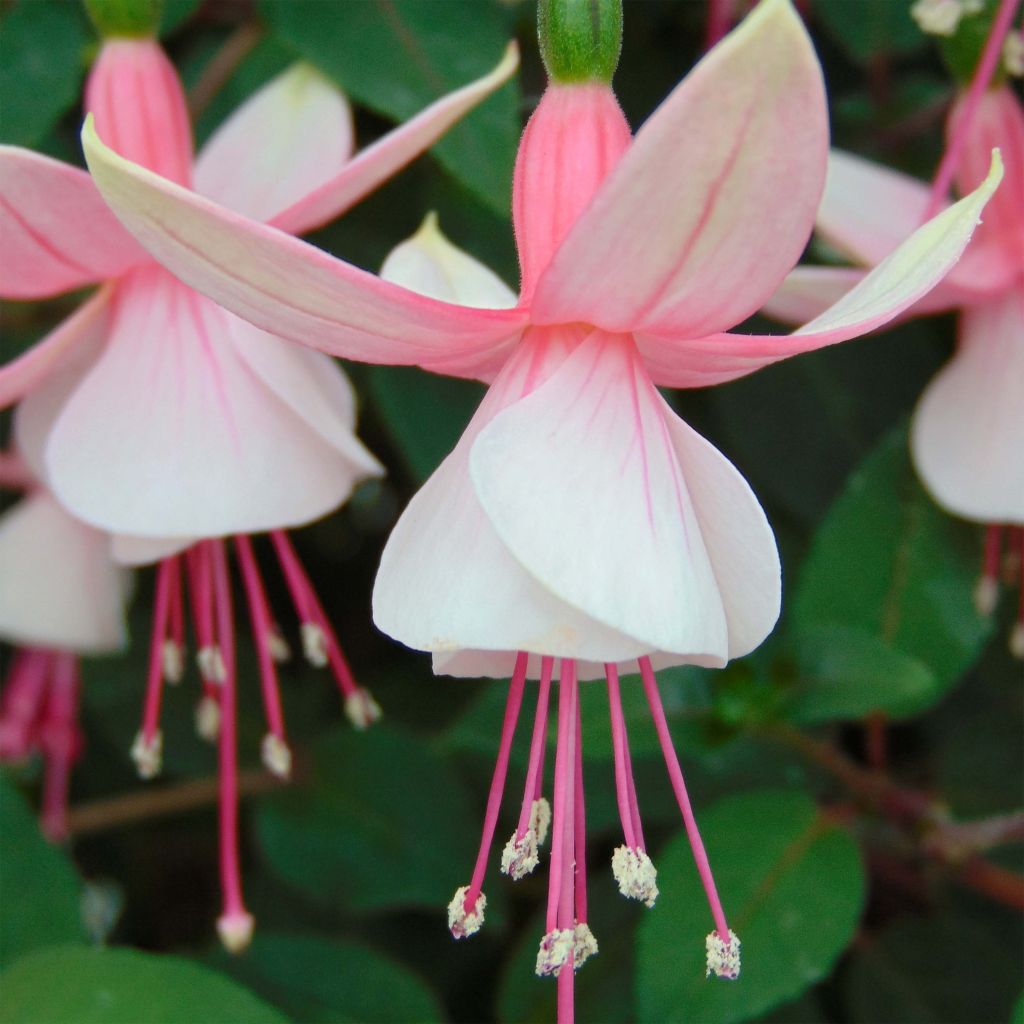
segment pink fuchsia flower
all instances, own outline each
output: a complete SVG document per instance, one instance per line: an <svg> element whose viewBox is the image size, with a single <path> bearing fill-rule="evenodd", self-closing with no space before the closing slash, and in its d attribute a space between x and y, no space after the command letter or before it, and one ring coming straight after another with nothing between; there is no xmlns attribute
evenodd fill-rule
<svg viewBox="0 0 1024 1024"><path fill-rule="evenodd" d="M724 976L736 975L738 950L714 888L658 693L654 668L687 662L715 666L753 650L773 627L779 608L779 565L774 539L756 499L732 465L670 410L654 385L697 387L734 379L788 356L851 338L879 326L921 297L955 264L1000 176L999 161L978 191L921 228L853 292L797 333L781 337L727 333L771 296L806 244L823 187L827 152L827 119L820 70L809 40L788 0L765 0L742 25L707 56L632 138L606 78L552 82L526 129L517 159L513 211L522 275L519 304L498 309L467 305L442 258L428 297L372 276L179 187L116 154L89 122L83 135L89 166L102 193L131 232L175 274L265 329L334 354L487 380L492 387L456 449L410 503L385 548L374 594L374 618L380 628L414 649L431 651L439 674L513 676L477 870L449 911L454 933L470 934L483 919L482 879L527 676L541 678L529 778L509 864L515 874L533 860L531 829L541 838L540 759L556 659L560 683L548 928L537 967L559 977L560 1006L571 1013L573 970L593 948L586 924L578 681L603 675L609 689L626 851L619 883L631 894L653 899L618 695L619 674L639 669L714 918L708 967Z"/></svg>
<svg viewBox="0 0 1024 1024"><path fill-rule="evenodd" d="M75 315L25 355L0 370L0 401L11 402L31 389L18 412L18 436L40 476L73 514L114 535L114 554L125 563L160 562L144 721L131 751L143 778L160 771L163 747L159 719L164 680L177 681L183 670L184 592L188 588L204 693L196 717L201 733L220 742L221 854L225 907L218 926L229 948L246 945L253 923L242 902L237 855L234 630L225 536L233 536L257 648L268 731L261 750L268 769L287 777L291 764L273 663L288 653L271 613L249 534L268 530L301 623L303 649L312 664L331 667L354 725L363 728L380 714L376 703L355 682L312 586L283 528L309 522L338 507L361 479L383 472L354 436L355 398L343 372L325 355L297 348L243 321L175 280L143 251L109 213L87 174L22 149L0 149L0 206L7 256L0 292L14 298L36 298L99 281L104 285ZM116 38L105 42L87 85L86 108L108 138L141 165L287 231L306 231L336 217L434 142L449 126L507 79L517 65L514 49L490 75L442 99L353 159L351 114L343 95L311 68L298 65L267 84L224 124L193 162L188 118L180 81L156 41Z"/></svg>
<svg viewBox="0 0 1024 1024"><path fill-rule="evenodd" d="M44 762L41 827L49 839L59 841L67 837L67 809L71 767L81 752L82 738L77 715L80 684L79 657L118 651L127 641L123 610L128 592L128 573L110 558L110 537L70 516L35 479L16 455L0 455L0 487L26 488L28 494L0 517L0 639L17 647L6 674L0 706L0 761L20 761L37 752Z"/></svg>
<svg viewBox="0 0 1024 1024"><path fill-rule="evenodd" d="M919 475L936 502L952 514L987 526L984 566L975 596L981 612L992 613L997 597L1003 535L1008 534L1011 548L1019 550L1024 538L1024 416L1021 395L1024 388L1024 109L1012 89L1005 85L983 93L972 117L965 117L966 96L951 109L948 128L950 143L959 138L958 184L965 194L983 179L989 152L997 145L1003 154L1007 177L985 210L985 217L963 259L933 291L908 312L913 316L954 309L960 311L957 347L953 357L923 392L911 424L911 452ZM884 259L924 214L931 198L928 184L838 150L832 154L824 197L818 216L818 233L855 262L870 266ZM795 320L812 315L865 277L865 270L843 268L797 267L765 308L770 315ZM1024 658L1024 602L1010 648Z"/></svg>

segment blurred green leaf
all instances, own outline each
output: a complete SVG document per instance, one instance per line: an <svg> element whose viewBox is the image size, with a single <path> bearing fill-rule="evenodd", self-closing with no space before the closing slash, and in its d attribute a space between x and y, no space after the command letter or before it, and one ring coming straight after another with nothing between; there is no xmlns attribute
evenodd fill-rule
<svg viewBox="0 0 1024 1024"><path fill-rule="evenodd" d="M345 728L325 735L313 747L310 783L262 803L256 821L265 858L280 876L318 902L339 903L358 911L400 906L423 906L441 912L471 869L478 824L462 784L445 760L415 736L382 724L361 733Z"/></svg>
<svg viewBox="0 0 1024 1024"><path fill-rule="evenodd" d="M211 970L177 957L160 956L127 949L82 949L65 947L40 951L22 959L0 975L0 1023L11 1024L179 1024L183 1021L215 1021L219 1024L287 1024L287 1018L239 986Z"/></svg>
<svg viewBox="0 0 1024 1024"><path fill-rule="evenodd" d="M904 0L817 0L813 8L814 18L840 47L853 59L863 65L869 65L873 59L888 55L904 55L924 49L928 41L910 16L911 3Z"/></svg>
<svg viewBox="0 0 1024 1024"><path fill-rule="evenodd" d="M0 64L0 142L30 147L36 146L60 117L76 103L85 69L84 49L92 37L81 5L63 0L21 0L0 19L4 60Z"/></svg>
<svg viewBox="0 0 1024 1024"><path fill-rule="evenodd" d="M372 1024L394 1021L434 1022L444 1019L438 1000L423 981L406 968L364 945L310 935L258 933L244 957L234 957L222 950L214 959L214 964L303 1024Z"/></svg>
<svg viewBox="0 0 1024 1024"><path fill-rule="evenodd" d="M743 968L736 982L705 978L703 951L705 933L712 927L686 835L681 834L656 856L661 894L657 907L639 926L637 943L638 1019L643 1022L697 1021L706 1024L726 1024L746 1020L794 997L826 974L852 937L861 913L865 888L864 872L855 842L844 830L827 820L807 796L793 792L765 790L725 799L700 813L700 824L718 888L743 947Z"/></svg>
<svg viewBox="0 0 1024 1024"><path fill-rule="evenodd" d="M369 372L370 392L373 402L406 461L409 469L418 481L424 481L453 449L483 397L483 387L474 382L437 376L415 368L399 367L372 367Z"/></svg>
<svg viewBox="0 0 1024 1024"><path fill-rule="evenodd" d="M1008 1020L1020 986L1020 943L1010 946L982 920L949 911L923 918L901 920L885 928L874 940L852 956L845 980L850 1019L855 1024L969 1024Z"/></svg>
<svg viewBox="0 0 1024 1024"><path fill-rule="evenodd" d="M817 532L797 583L792 607L797 646L818 646L817 659L833 658L832 669L843 671L847 687L862 685L886 658L890 667L912 675L907 658L916 660L933 675L930 695L923 691L923 677L879 694L879 710L888 710L890 697L896 714L921 709L940 698L958 679L979 654L992 626L976 612L972 601L977 538L935 506L916 479L909 460L905 427L892 431L855 472ZM838 649L833 654L820 649L827 628L841 628L833 637ZM859 644L849 645L849 629L861 637ZM863 637L873 637L878 643L868 645Z"/></svg>
<svg viewBox="0 0 1024 1024"><path fill-rule="evenodd" d="M161 36L171 34L181 27L186 20L199 8L201 0L163 0L163 9L159 32Z"/></svg>
<svg viewBox="0 0 1024 1024"><path fill-rule="evenodd" d="M814 723L839 719L856 719L882 708L893 718L911 717L934 702L938 689L934 673L918 659L890 647L877 637L858 629L841 626L826 626L808 629L800 634L799 666L800 680L790 693L785 709L786 718L801 723Z"/></svg>
<svg viewBox="0 0 1024 1024"><path fill-rule="evenodd" d="M35 817L21 795L8 779L0 773L0 952L0 965L5 966L15 959L36 948L84 939L80 910L81 885L73 866L62 850L46 841L41 834Z"/></svg>
<svg viewBox="0 0 1024 1024"><path fill-rule="evenodd" d="M1010 1020L1011 1024L1024 1024L1024 994L1022 994L1015 1005Z"/></svg>
<svg viewBox="0 0 1024 1024"><path fill-rule="evenodd" d="M315 0L262 0L260 8L273 34L337 81L356 101L389 118L404 121L447 92L464 85L494 68L509 40L501 13L494 3L482 0L390 0L385 4L352 3L330 4ZM433 150L446 169L505 216L510 208L512 166L521 130L517 86L510 82L454 127Z"/></svg>

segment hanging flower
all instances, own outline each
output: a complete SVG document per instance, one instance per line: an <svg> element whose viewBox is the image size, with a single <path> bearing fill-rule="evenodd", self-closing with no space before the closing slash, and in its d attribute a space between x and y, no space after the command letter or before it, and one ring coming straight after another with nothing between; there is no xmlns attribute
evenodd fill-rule
<svg viewBox="0 0 1024 1024"><path fill-rule="evenodd" d="M17 647L5 676L0 708L0 761L18 762L37 752L44 763L41 828L55 842L67 838L67 807L71 768L83 748L77 713L80 685L79 656L119 651L126 643L124 607L128 591L128 573L111 561L109 537L69 515L33 477L17 454L0 454L0 487L26 488L27 494L0 518L0 639Z"/></svg>
<svg viewBox="0 0 1024 1024"><path fill-rule="evenodd" d="M203 692L196 723L203 736L220 741L221 870L226 905L218 923L225 943L235 950L248 944L253 922L242 901L237 854L236 690L233 617L226 537L233 537L256 644L268 730L261 749L265 765L286 778L291 764L274 666L288 651L272 615L249 533L268 531L301 624L302 647L310 663L332 669L352 722L362 729L378 717L380 708L355 682L320 602L283 528L308 523L342 505L358 482L383 471L354 435L355 401L348 379L329 357L290 345L238 318L175 280L140 248L110 214L86 173L25 150L3 146L0 150L0 223L6 250L0 293L11 298L38 298L97 282L106 282L82 308L26 354L0 370L0 402L6 404L28 393L18 412L18 435L37 473L72 514L113 535L113 553L124 563L159 562L150 664L142 726L131 751L141 776L151 779L162 767L160 712L163 682L180 679L184 662L184 591L189 591ZM216 132L193 163L189 122L180 80L156 41L143 38L115 38L105 41L87 83L86 108L111 143L152 171L289 232L305 232L335 218L433 143L447 128L507 79L517 65L514 49L491 74L442 99L353 159L351 113L343 95L309 66L297 65L265 85Z"/></svg>
<svg viewBox="0 0 1024 1024"><path fill-rule="evenodd" d="M984 178L990 150L998 145L1005 161L1006 179L986 209L985 218L963 258L942 283L910 310L912 316L959 309L958 343L953 357L925 389L913 416L910 448L919 476L937 503L952 514L987 526L983 570L975 593L979 611L990 615L997 601L1004 539L1008 541L1013 572L1021 578L1020 552L1024 541L1024 411L1021 400L1024 383L1024 109L1013 91L1005 85L984 92L973 115L965 121L965 96L951 110L948 129L950 144L960 135L959 187L965 195ZM905 233L919 223L929 204L929 185L842 151L833 151L818 221L819 234L855 262L870 266L886 258ZM815 313L863 279L867 271L849 268L797 267L766 306L766 312L783 320L799 320ZM1010 644L1017 657L1024 657L1024 595Z"/></svg>
<svg viewBox="0 0 1024 1024"><path fill-rule="evenodd" d="M787 0L766 0L676 88L633 139L608 82L608 38L590 74L556 72L524 134L516 165L513 212L522 276L518 305L496 309L459 291L456 257L436 258L424 296L372 276L182 189L116 154L89 123L83 135L91 171L107 201L142 244L186 282L282 337L347 357L487 380L492 386L461 441L406 509L384 551L373 598L377 626L412 648L433 652L435 672L464 676L513 676L476 871L448 910L454 935L471 935L484 919L482 881L526 678L541 679L521 821L504 858L511 875L529 870L548 815L539 799L548 697L558 663L559 692L548 926L538 957L538 972L559 976L560 1017L571 1015L574 970L596 947L587 927L578 681L604 676L610 699L625 847L616 867L622 891L651 903L657 893L642 837L619 698L619 674L639 671L716 925L707 946L709 970L729 978L738 972L738 946L718 899L670 737L654 674L657 667L686 663L719 666L756 648L772 628L779 611L779 565L774 539L755 496L730 463L672 412L654 385L695 387L731 380L789 356L857 336L886 322L928 291L955 264L1000 176L999 161L977 192L921 228L851 294L793 335L778 337L726 333L763 304L798 258L811 231L824 181L828 124L820 70L805 31Z"/></svg>

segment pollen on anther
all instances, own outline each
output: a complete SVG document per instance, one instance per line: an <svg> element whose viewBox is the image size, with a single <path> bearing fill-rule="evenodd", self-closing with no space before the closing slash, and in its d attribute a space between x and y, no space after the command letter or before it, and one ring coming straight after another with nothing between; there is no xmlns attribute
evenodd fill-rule
<svg viewBox="0 0 1024 1024"><path fill-rule="evenodd" d="M1009 650L1014 657L1024 660L1024 622L1016 623L1011 632L1009 642Z"/></svg>
<svg viewBox="0 0 1024 1024"><path fill-rule="evenodd" d="M278 627L274 626L268 632L265 639L268 650L273 661L280 664L288 661L291 655L291 651L289 646L283 635Z"/></svg>
<svg viewBox="0 0 1024 1024"><path fill-rule="evenodd" d="M501 861L501 871L515 880L519 880L532 872L539 863L537 834L531 826L523 836L519 836L518 832L514 832L508 841L503 851Z"/></svg>
<svg viewBox="0 0 1024 1024"><path fill-rule="evenodd" d="M637 848L632 848L622 845L614 851L612 859L613 876L618 884L620 893L626 897L644 902L647 907L653 907L659 892L657 885L657 871L646 852Z"/></svg>
<svg viewBox="0 0 1024 1024"><path fill-rule="evenodd" d="M463 886L458 889L448 907L448 926L451 933L456 939L468 937L479 931L484 922L484 913L487 901L482 891L478 893L473 907L467 911L465 904L465 897L469 890L469 886Z"/></svg>
<svg viewBox="0 0 1024 1024"><path fill-rule="evenodd" d="M529 826L536 834L538 846L542 846L547 837L551 821L551 808L547 799L542 796L532 802Z"/></svg>
<svg viewBox="0 0 1024 1024"><path fill-rule="evenodd" d="M382 712L381 708L366 689L360 689L346 696L344 704L345 714L355 728L361 730L365 729L381 718Z"/></svg>
<svg viewBox="0 0 1024 1024"><path fill-rule="evenodd" d="M714 974L718 977L734 981L740 975L740 956L741 942L733 931L729 931L728 940L724 940L717 930L710 933L706 939L707 963L706 976Z"/></svg>
<svg viewBox="0 0 1024 1024"><path fill-rule="evenodd" d="M140 777L144 779L151 779L158 775L162 766L162 733L158 730L148 736L142 730L137 734L133 743L130 753Z"/></svg>
<svg viewBox="0 0 1024 1024"><path fill-rule="evenodd" d="M220 708L217 700L210 696L204 696L197 705L195 715L195 723L197 734L203 739L209 742L213 742L217 740L220 728Z"/></svg>
<svg viewBox="0 0 1024 1024"><path fill-rule="evenodd" d="M253 936L255 922L253 916L246 912L222 915L217 921L217 930L223 944L228 951L234 954L242 953L250 944Z"/></svg>
<svg viewBox="0 0 1024 1024"><path fill-rule="evenodd" d="M974 602L977 612L981 615L986 617L992 615L998 603L999 591L999 585L996 579L988 575L979 577L974 592Z"/></svg>
<svg viewBox="0 0 1024 1024"><path fill-rule="evenodd" d="M314 622L306 621L301 624L300 630L304 655L307 661L315 667L321 668L328 664L328 639L324 630Z"/></svg>
<svg viewBox="0 0 1024 1024"><path fill-rule="evenodd" d="M261 758L264 765L271 773L280 778L285 779L290 778L292 763L292 754L290 749L283 739L274 733L269 733L264 736L261 745Z"/></svg>
<svg viewBox="0 0 1024 1024"><path fill-rule="evenodd" d="M167 682L174 684L179 683L183 677L184 671L184 650L178 642L172 639L166 639L163 643L161 651L162 673Z"/></svg>
<svg viewBox="0 0 1024 1024"><path fill-rule="evenodd" d="M569 962L570 958L574 959L575 929L571 928L555 929L545 934L540 942L535 969L538 976L558 976L565 965Z"/></svg>
<svg viewBox="0 0 1024 1024"><path fill-rule="evenodd" d="M219 648L214 645L207 645L199 649L196 656L198 667L203 680L210 683L220 684L224 682L226 677L226 668Z"/></svg>
<svg viewBox="0 0 1024 1024"><path fill-rule="evenodd" d="M599 951L598 943L591 930L586 922L578 922L575 927L574 940L574 969L578 970L591 956L596 955Z"/></svg>

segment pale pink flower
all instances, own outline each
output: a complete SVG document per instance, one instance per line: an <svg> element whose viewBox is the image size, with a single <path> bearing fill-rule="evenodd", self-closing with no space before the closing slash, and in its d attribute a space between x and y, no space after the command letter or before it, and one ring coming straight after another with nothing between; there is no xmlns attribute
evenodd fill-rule
<svg viewBox="0 0 1024 1024"><path fill-rule="evenodd" d="M726 977L736 973L738 948L717 898L658 694L654 667L685 663L718 666L755 648L773 627L779 611L779 565L774 539L757 500L733 466L671 411L654 386L695 387L733 379L788 356L851 338L881 325L924 294L955 264L999 178L999 165L976 193L919 230L854 292L792 336L774 337L725 333L763 304L798 258L809 236L823 186L827 154L827 117L820 70L807 35L787 0L767 0L701 62L632 138L610 87L598 82L550 85L526 129L517 159L513 211L522 275L519 303L512 309L462 305L450 255L432 270L431 298L397 287L182 189L118 156L88 123L83 136L91 171L106 199L140 242L181 278L269 331L334 354L487 380L492 386L460 443L408 506L385 549L373 597L378 626L412 648L433 652L436 672L513 677L476 871L448 909L454 935L471 934L483 921L482 881L527 675L541 680L522 814L507 860L510 874L528 870L546 813L539 799L548 698L557 658L560 684L548 925L537 970L559 976L559 1005L571 1007L573 970L595 946L587 928L578 679L605 676L612 709L619 801L628 855L621 857L620 887L648 902L655 894L643 844L618 689L619 672L639 670L716 924L708 964Z"/></svg>
<svg viewBox="0 0 1024 1024"><path fill-rule="evenodd" d="M163 683L181 678L184 652L184 591L188 585L204 691L196 724L205 737L220 740L223 912L218 927L232 950L247 944L253 924L242 900L237 857L234 625L225 537L233 535L257 648L268 731L261 750L266 766L286 778L291 767L274 664L288 653L270 610L249 534L268 530L301 623L303 649L312 664L332 667L352 723L362 729L380 714L376 703L355 682L312 586L282 528L311 522L343 504L359 481L383 470L354 436L355 406L351 385L334 361L258 329L178 282L144 252L109 213L87 173L25 150L5 146L0 149L0 225L6 250L0 295L34 299L100 281L104 285L79 311L26 354L0 370L0 405L27 394L15 418L19 441L38 475L72 514L112 534L115 556L126 563L160 562L145 711L131 755L145 779L158 774L163 754L159 719ZM492 73L442 99L353 159L351 114L344 96L311 68L298 64L263 87L216 132L193 163L190 127L181 83L158 43L147 38L105 41L87 84L86 108L107 139L148 170L289 232L305 232L338 216L438 139L454 122L509 78L517 63L513 48Z"/></svg>
<svg viewBox="0 0 1024 1024"><path fill-rule="evenodd" d="M128 590L129 574L110 559L110 537L70 516L34 478L16 455L0 455L0 487L26 488L27 494L0 517L0 639L17 647L5 676L0 708L0 761L20 761L38 751L44 763L41 826L47 837L57 842L67 837L67 808L71 766L81 752L82 738L77 718L80 683L79 656L115 652L127 643L123 611Z"/></svg>
<svg viewBox="0 0 1024 1024"><path fill-rule="evenodd" d="M1024 109L1013 91L1006 85L983 93L974 114L965 122L965 96L952 107L948 129L950 140L961 137L958 183L964 195L984 178L991 148L999 146L1005 165L1005 180L986 209L984 221L960 262L932 292L909 310L910 316L960 309L957 352L923 392L911 422L911 452L919 475L936 502L952 514L988 526L983 572L975 595L981 612L992 612L998 593L1002 533L1009 531L1011 548L1020 548L1024 534L1024 206ZM887 257L904 233L920 222L929 205L930 186L896 171L837 150L831 154L826 188L817 221L819 234L855 262L870 266ZM797 267L765 308L779 319L799 320L815 313L864 278L867 271L847 268ZM1024 658L1024 602L1010 647Z"/></svg>

